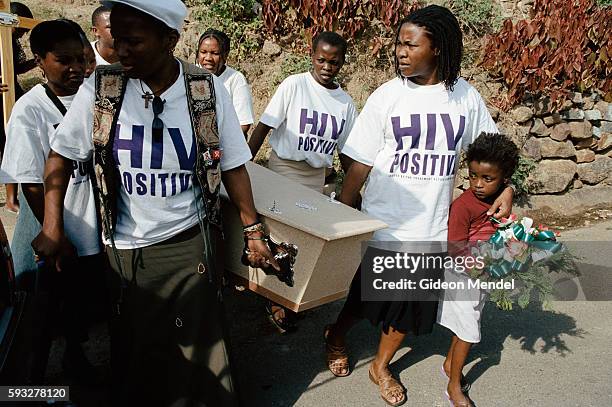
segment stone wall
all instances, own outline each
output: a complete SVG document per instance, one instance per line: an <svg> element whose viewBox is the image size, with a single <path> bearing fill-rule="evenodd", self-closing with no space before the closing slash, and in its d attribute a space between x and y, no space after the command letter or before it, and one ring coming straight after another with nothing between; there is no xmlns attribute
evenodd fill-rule
<svg viewBox="0 0 612 407"><path fill-rule="evenodd" d="M489 105L489 109L501 132L507 135L520 147L522 155L536 161L536 166L527 180L528 196L517 203L516 211L548 208L565 215L580 213L586 208L612 204L612 103L607 103L597 94L585 94L575 93L570 101L566 102L558 112L551 109L549 99L538 100L532 103L527 102L516 107L508 113L503 113ZM455 182L454 197L458 197L463 191L469 188L468 172L465 163L462 159Z"/></svg>
<svg viewBox="0 0 612 407"><path fill-rule="evenodd" d="M529 135L522 148L522 154L536 161L537 165L527 180L529 192L533 194L561 194L573 189L579 189L585 185L612 185L612 105L600 99L598 94L588 94L574 93L557 113L550 108L550 100L546 98L517 107L509 113L516 125L529 128Z"/></svg>

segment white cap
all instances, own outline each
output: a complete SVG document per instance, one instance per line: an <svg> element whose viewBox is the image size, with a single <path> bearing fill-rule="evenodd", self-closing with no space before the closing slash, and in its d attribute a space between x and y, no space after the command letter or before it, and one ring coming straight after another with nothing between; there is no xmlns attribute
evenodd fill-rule
<svg viewBox="0 0 612 407"><path fill-rule="evenodd" d="M107 7L111 8L117 3L126 5L145 13L161 21L171 28L176 30L180 33L182 29L183 23L187 15L187 9L183 2L179 0L101 0L100 3Z"/></svg>

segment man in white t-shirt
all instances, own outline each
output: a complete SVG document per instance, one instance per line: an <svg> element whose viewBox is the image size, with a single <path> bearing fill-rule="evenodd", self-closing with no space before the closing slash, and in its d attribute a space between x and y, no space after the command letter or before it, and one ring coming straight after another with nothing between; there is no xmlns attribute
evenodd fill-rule
<svg viewBox="0 0 612 407"><path fill-rule="evenodd" d="M226 63L230 50L230 38L224 33L214 29L208 29L201 36L198 42L197 61L198 65L219 77L228 91L232 100L242 130L246 138L249 130L254 121L253 107L251 91L246 79L242 73L227 65Z"/></svg>
<svg viewBox="0 0 612 407"><path fill-rule="evenodd" d="M97 65L107 65L115 63L119 60L114 47L113 39L111 34L110 17L110 8L103 5L95 9L91 16L92 32L96 40L91 43L93 49L96 57L96 61Z"/></svg>

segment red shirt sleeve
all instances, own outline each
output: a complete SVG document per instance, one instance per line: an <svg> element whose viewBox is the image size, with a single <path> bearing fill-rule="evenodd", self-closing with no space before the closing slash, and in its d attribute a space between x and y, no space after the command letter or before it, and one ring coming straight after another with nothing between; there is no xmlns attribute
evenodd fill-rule
<svg viewBox="0 0 612 407"><path fill-rule="evenodd" d="M470 214L467 206L462 199L457 199L451 206L449 216L448 241L455 242L467 242L469 237L470 218Z"/></svg>
<svg viewBox="0 0 612 407"><path fill-rule="evenodd" d="M463 195L462 195L453 202L450 208L448 233L449 249L449 253L452 255L460 255L465 251L469 237L469 230L471 221L469 208Z"/></svg>

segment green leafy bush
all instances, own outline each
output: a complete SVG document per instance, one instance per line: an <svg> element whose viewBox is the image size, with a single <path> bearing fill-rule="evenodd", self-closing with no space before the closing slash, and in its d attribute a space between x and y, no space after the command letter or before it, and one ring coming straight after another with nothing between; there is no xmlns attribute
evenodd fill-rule
<svg viewBox="0 0 612 407"><path fill-rule="evenodd" d="M492 33L501 28L502 20L502 15L500 6L492 0L448 0L445 5L455 14L465 34L472 34L478 36Z"/></svg>
<svg viewBox="0 0 612 407"><path fill-rule="evenodd" d="M256 0L214 0L210 1L196 0L187 1L187 5L192 8L192 16L199 24L203 30L210 28L214 28L225 32L230 38L232 43L231 47L236 56L239 60L260 47L262 40L260 33L262 25L262 20L255 12Z"/></svg>
<svg viewBox="0 0 612 407"><path fill-rule="evenodd" d="M286 78L291 75L303 72L309 71L311 68L311 60L310 56L304 55L291 54L287 54L283 60L281 65L281 69L279 74L274 79L273 83L275 86L279 84Z"/></svg>

